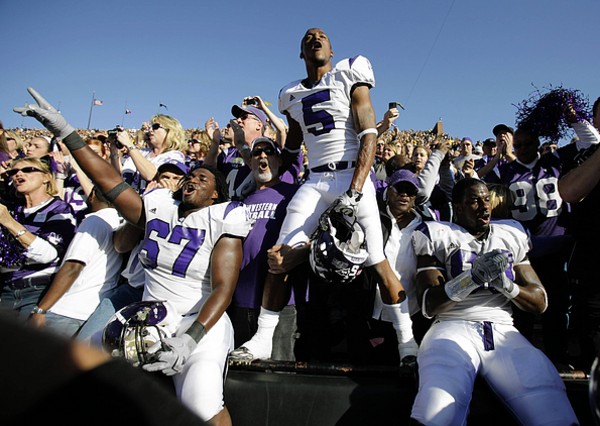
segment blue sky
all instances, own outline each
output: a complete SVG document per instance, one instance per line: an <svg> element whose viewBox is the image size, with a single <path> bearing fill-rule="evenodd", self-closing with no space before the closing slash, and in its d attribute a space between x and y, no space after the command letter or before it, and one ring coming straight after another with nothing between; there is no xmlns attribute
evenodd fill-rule
<svg viewBox="0 0 600 426"><path fill-rule="evenodd" d="M441 116L446 132L455 137L469 136L480 140L490 137L493 125L502 122L513 125L516 117L516 104L529 97L535 88L560 87L580 90L592 103L600 94L600 59L597 34L600 0L557 1L510 0L496 1L468 0L417 0L292 2L259 0L240 2L236 1L72 0L0 0L0 51L5 59L0 78L0 118L6 127L39 127L34 119L17 116L11 108L32 101L25 88L33 86L61 111L75 127L87 128L93 94L105 104L94 108L90 127L107 129L123 122L126 127L136 127L160 111L179 119L185 128L200 127L212 116L223 126L231 118L230 109L245 96L258 95L272 103L276 112L279 88L305 75L304 63L299 59L299 42L307 27L323 27L332 41L336 61L359 53L371 59L377 84L370 94L379 120L391 101L399 101L406 107L396 124L402 129L428 130ZM133 112L125 117L126 108Z"/></svg>

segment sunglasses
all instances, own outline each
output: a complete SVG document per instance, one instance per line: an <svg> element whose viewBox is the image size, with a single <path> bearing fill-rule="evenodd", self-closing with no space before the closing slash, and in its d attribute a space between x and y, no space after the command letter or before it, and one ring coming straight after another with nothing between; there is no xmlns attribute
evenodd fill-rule
<svg viewBox="0 0 600 426"><path fill-rule="evenodd" d="M162 128L166 130L160 123L154 123L151 125L151 129L155 131L159 129L160 128Z"/></svg>
<svg viewBox="0 0 600 426"><path fill-rule="evenodd" d="M239 117L242 121L244 121L250 118L255 120L257 121L261 121L258 117L252 114L246 114Z"/></svg>
<svg viewBox="0 0 600 426"><path fill-rule="evenodd" d="M273 147L267 146L269 147L261 148L257 148L253 149L251 153L253 157L258 157L263 153L265 153L268 157L269 155L273 155L277 152L276 151Z"/></svg>
<svg viewBox="0 0 600 426"><path fill-rule="evenodd" d="M200 144L200 141L199 141L195 139L192 139L188 141L188 144Z"/></svg>
<svg viewBox="0 0 600 426"><path fill-rule="evenodd" d="M20 171L27 174L37 172L44 173L44 171L32 166L27 166L29 167L24 167L20 169L12 169L8 170L5 172L8 177L12 177L14 176Z"/></svg>
<svg viewBox="0 0 600 426"><path fill-rule="evenodd" d="M416 196L418 192L416 188L411 184L404 183L400 182L392 186L393 190L398 194L405 194L412 197L412 196Z"/></svg>

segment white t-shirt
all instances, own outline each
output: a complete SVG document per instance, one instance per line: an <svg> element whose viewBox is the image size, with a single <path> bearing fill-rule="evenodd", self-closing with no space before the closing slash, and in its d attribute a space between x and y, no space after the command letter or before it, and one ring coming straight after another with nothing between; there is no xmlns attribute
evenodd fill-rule
<svg viewBox="0 0 600 426"><path fill-rule="evenodd" d="M60 315L81 320L86 320L96 308L105 292L115 287L117 283L122 264L122 256L115 251L112 240L113 232L120 224L122 220L115 208L105 208L96 212L88 214L79 226L76 233L65 254L64 261L76 261L86 264L78 277L69 289L52 307L49 311Z"/></svg>

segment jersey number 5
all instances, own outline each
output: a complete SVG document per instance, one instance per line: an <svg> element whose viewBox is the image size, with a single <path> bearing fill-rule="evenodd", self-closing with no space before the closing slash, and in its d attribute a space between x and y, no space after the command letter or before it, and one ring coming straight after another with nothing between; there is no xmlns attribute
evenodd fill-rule
<svg viewBox="0 0 600 426"><path fill-rule="evenodd" d="M330 132L335 126L334 117L325 110L314 111L312 107L317 104L328 101L331 99L329 90L323 90L312 94L302 99L303 112L304 122L307 129L310 133L316 136Z"/></svg>

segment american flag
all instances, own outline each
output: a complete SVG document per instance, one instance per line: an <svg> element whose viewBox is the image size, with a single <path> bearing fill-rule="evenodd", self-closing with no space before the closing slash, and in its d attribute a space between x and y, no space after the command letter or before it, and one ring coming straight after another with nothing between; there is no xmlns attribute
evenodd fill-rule
<svg viewBox="0 0 600 426"><path fill-rule="evenodd" d="M102 101L98 99L94 99L93 104L96 106L102 106L103 104L103 102Z"/></svg>

